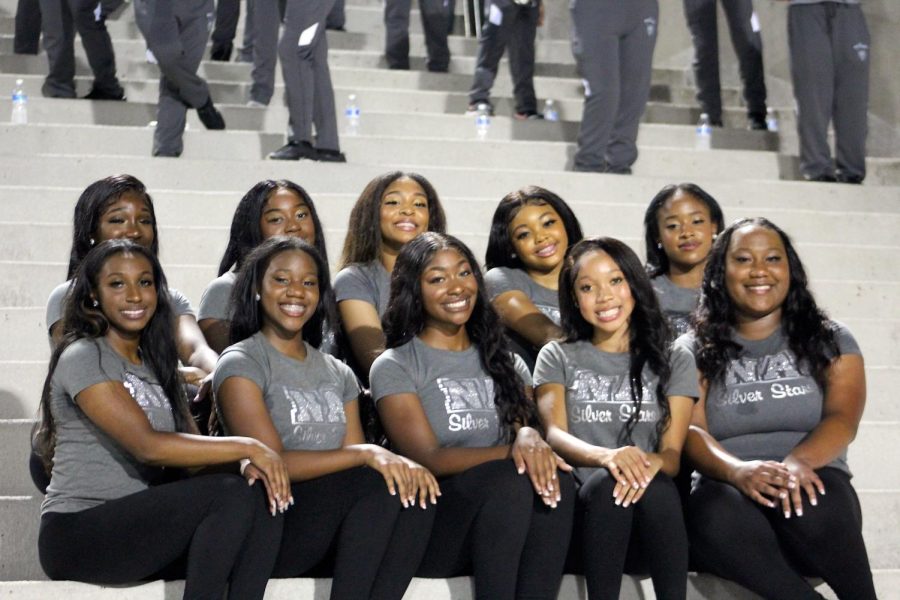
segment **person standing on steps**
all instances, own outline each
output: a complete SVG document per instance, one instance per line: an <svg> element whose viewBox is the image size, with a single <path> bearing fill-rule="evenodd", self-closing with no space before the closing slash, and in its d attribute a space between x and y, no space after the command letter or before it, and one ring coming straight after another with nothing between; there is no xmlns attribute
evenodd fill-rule
<svg viewBox="0 0 900 600"><path fill-rule="evenodd" d="M42 88L42 96L54 98L76 98L74 43L76 30L81 38L94 78L91 91L84 98L95 100L125 100L125 94L116 75L115 53L105 22L109 13L120 5L121 1L108 0L99 2L95 0L39 0L39 17L43 36L43 46L46 51L49 65L48 73Z"/></svg>
<svg viewBox="0 0 900 600"><path fill-rule="evenodd" d="M636 143L639 123L649 96L652 68L652 58L656 41L659 10L657 0L634 0L627 2L616 0L571 0L572 30L572 50L583 81L585 98L574 163L574 171L629 174L638 154Z"/></svg>
<svg viewBox="0 0 900 600"><path fill-rule="evenodd" d="M868 129L867 124L870 50L870 38L865 17L859 0L791 0L788 10L788 31L792 80L797 110L797 125L800 142L800 169L806 180L860 184L866 176L865 149ZM829 122L834 126L836 152L833 160L828 141Z"/></svg>
<svg viewBox="0 0 900 600"><path fill-rule="evenodd" d="M447 72L449 68L450 54L448 43L448 35L452 31L455 6L455 0L419 0L419 5L424 33L427 53L426 67L429 72ZM384 20L386 31L386 42L385 53L389 70L409 70L409 20L412 0L385 0Z"/></svg>
<svg viewBox="0 0 900 600"><path fill-rule="evenodd" d="M467 114L475 116L479 104L486 103L493 110L490 103L490 92L497 74L498 65L507 46L509 47L509 62L514 85L515 107L514 118L521 120L531 120L544 118L538 111L533 81L535 58L535 39L537 27L541 25L543 10L541 0L489 0L485 6L486 19L482 28L474 77L469 93L469 103Z"/></svg>
<svg viewBox="0 0 900 600"><path fill-rule="evenodd" d="M288 143L267 156L272 160L297 160L304 159L328 162L347 162L344 154L340 152L333 89L327 60L328 48L326 34L326 20L335 0L288 0L285 10L284 27L278 48L286 90L290 130ZM313 123L316 131L316 142L313 146Z"/></svg>
<svg viewBox="0 0 900 600"><path fill-rule="evenodd" d="M721 0L728 24L734 49L738 59L740 74L743 85L743 97L747 107L748 127L752 130L767 130L766 116L767 112L766 102L767 92L765 83L759 22L751 0ZM702 112L708 114L712 125L716 127L723 127L719 66L717 18L716 0L684 0L684 13L691 32L694 49L693 67L697 89L697 98Z"/></svg>
<svg viewBox="0 0 900 600"><path fill-rule="evenodd" d="M154 156L179 157L183 150L183 135L188 107L195 108L201 121L208 130L225 130L225 122L221 114L214 106L207 82L197 74L214 18L213 0L134 0L136 23L146 41L148 48L156 58L160 70L159 95L156 126L152 152Z"/></svg>

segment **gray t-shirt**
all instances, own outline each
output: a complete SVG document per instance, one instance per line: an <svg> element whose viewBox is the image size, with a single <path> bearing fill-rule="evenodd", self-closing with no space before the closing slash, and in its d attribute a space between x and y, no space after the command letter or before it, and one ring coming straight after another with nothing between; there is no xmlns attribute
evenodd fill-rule
<svg viewBox="0 0 900 600"><path fill-rule="evenodd" d="M46 325L49 331L63 316L63 308L65 301L71 282L71 280L58 285L51 293L48 299L46 311ZM175 288L169 287L168 289L171 300L173 311L176 317L184 315L195 315L195 312L187 297Z"/></svg>
<svg viewBox="0 0 900 600"><path fill-rule="evenodd" d="M325 354L306 344L307 356L303 362L286 356L273 347L261 332L227 348L220 357L216 367L213 384L216 391L228 377L241 377L253 381L261 391L266 407L286 450L330 450L342 447L346 431L346 419L344 404L357 399L360 389L355 376L348 366L329 355Z"/></svg>
<svg viewBox="0 0 900 600"><path fill-rule="evenodd" d="M813 377L802 373L783 333L780 329L764 340L746 340L734 334L733 339L743 347L738 356L726 368L724 380L710 384L706 402L706 414L709 431L725 449L742 460L783 460L802 439L821 422L824 398L823 391ZM843 324L832 321L840 354L861 354L859 347L851 334ZM695 354L697 347L696 337L691 333L676 340L676 344ZM845 451L828 465L850 474Z"/></svg>
<svg viewBox="0 0 900 600"><path fill-rule="evenodd" d="M790 0L790 4L793 5L818 4L828 2L836 3L840 4L857 5L861 3L860 0Z"/></svg>
<svg viewBox="0 0 900 600"><path fill-rule="evenodd" d="M228 271L215 279L206 287L202 294L200 302L198 316L198 321L206 319L225 320L230 320L230 299L233 287L236 280L236 273L232 271Z"/></svg>
<svg viewBox="0 0 900 600"><path fill-rule="evenodd" d="M529 298L538 310L555 324L559 326L561 322L558 297L557 291L545 287L533 281L524 270L505 267L497 267L488 271L485 275L485 283L489 297L492 302L500 295L509 291L521 291ZM533 368L539 348L534 348L530 342L507 327L506 331L513 351L524 359L529 368Z"/></svg>
<svg viewBox="0 0 900 600"><path fill-rule="evenodd" d="M568 343L550 342L539 353L534 375L535 387L547 383L564 384L568 431L576 437L593 445L609 448L620 448L619 434L634 411L629 378L630 353L610 353L598 349L586 340ZM642 375L642 402L640 416L632 432L632 443L646 452L655 452L658 448L656 427L661 416L655 391L659 381L658 376L645 366ZM670 378L664 391L667 396L684 396L695 398L699 396L698 376L692 354L681 348L674 348L670 356ZM597 468L580 467L577 472L583 482Z"/></svg>
<svg viewBox="0 0 900 600"><path fill-rule="evenodd" d="M494 447L504 442L495 403L494 381L483 368L477 348L473 345L463 351L457 352L432 348L416 337L411 342L385 351L373 363L370 376L372 395L376 402L389 395L405 393L417 394L433 431L441 447ZM514 357L516 370L523 386L532 386L531 376L521 359Z"/></svg>
<svg viewBox="0 0 900 600"><path fill-rule="evenodd" d="M170 402L156 378L146 366L132 364L115 352L103 338L77 340L63 352L51 379L50 410L56 426L56 444L50 483L42 507L42 512L78 512L145 489L162 474L162 469L142 464L92 422L81 410L76 401L77 394L92 386L107 381L120 381L147 416L152 427L158 431L172 432L176 428Z"/></svg>
<svg viewBox="0 0 900 600"><path fill-rule="evenodd" d="M690 316L698 304L700 295L700 288L683 288L676 285L664 274L651 279L651 283L663 311L667 318L673 334L673 340L691 329Z"/></svg>
<svg viewBox="0 0 900 600"><path fill-rule="evenodd" d="M370 303L375 307L379 317L383 317L388 307L390 296L390 275L378 259L365 264L353 264L341 270L335 278L333 286L337 302L348 300L360 300Z"/></svg>

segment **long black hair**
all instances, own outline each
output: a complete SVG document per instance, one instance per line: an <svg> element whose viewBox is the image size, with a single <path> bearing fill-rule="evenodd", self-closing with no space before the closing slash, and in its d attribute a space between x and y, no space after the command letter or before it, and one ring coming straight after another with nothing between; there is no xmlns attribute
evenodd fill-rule
<svg viewBox="0 0 900 600"><path fill-rule="evenodd" d="M110 258L117 255L145 258L151 265L157 296L156 310L141 334L139 346L143 363L156 377L170 402L177 431L195 433L197 429L190 415L181 377L178 370L178 355L175 334L175 318L172 308L165 276L157 258L152 251L129 240L106 240L87 253L79 266L64 304L62 340L52 355L41 398L41 419L35 434L35 447L49 473L55 448L56 430L50 407L52 379L60 358L69 346L81 339L96 339L105 336L110 326L100 307L95 307L93 297L99 297L97 291L99 273Z"/></svg>
<svg viewBox="0 0 900 600"><path fill-rule="evenodd" d="M644 219L644 235L645 249L647 258L646 269L651 278L668 273L670 265L668 257L663 249L659 247L660 241L660 235L658 219L658 213L662 206L679 192L690 195L705 205L715 226L716 234L724 229L724 218L722 210L715 198L699 186L693 183L669 184L662 188L651 201L645 212Z"/></svg>
<svg viewBox="0 0 900 600"><path fill-rule="evenodd" d="M233 287L230 303L233 308L230 332L230 343L235 344L259 332L263 324L263 315L257 297L261 289L266 270L274 257L284 252L299 251L308 255L316 265L318 273L319 300L314 313L303 326L302 337L304 341L317 348L321 345L323 337L323 323L336 323L336 311L333 291L331 287L327 264L316 248L300 239L286 236L276 236L265 241L247 255Z"/></svg>
<svg viewBox="0 0 900 600"><path fill-rule="evenodd" d="M242 197L235 210L232 221L228 244L219 265L218 272L220 276L233 268L240 269L246 256L264 240L259 225L267 200L276 192L281 189L291 190L307 205L315 230L315 237L313 245L327 264L327 253L322 226L312 199L302 187L292 181L284 179L278 180L267 179L257 183Z"/></svg>
<svg viewBox="0 0 900 600"><path fill-rule="evenodd" d="M450 249L457 251L470 265L477 284L477 298L471 315L465 327L471 341L477 348L482 366L495 383L495 403L503 432L509 441L513 438L515 425L540 427L535 404L526 398L514 365L514 360L499 322L499 318L487 298L482 273L474 256L469 248L455 237L435 232L425 232L406 244L398 256L391 278L390 304L383 318L387 349L397 347L410 341L424 329L426 320L420 281L422 273L438 251Z"/></svg>
<svg viewBox="0 0 900 600"><path fill-rule="evenodd" d="M579 221L572 210L562 198L549 190L536 186L527 186L508 194L500 201L493 215L485 260L485 270L500 267L505 267L524 270L525 266L516 252L510 237L509 224L523 207L530 205L548 205L558 214L562 221L567 235L569 248L581 240L583 235Z"/></svg>
<svg viewBox="0 0 900 600"><path fill-rule="evenodd" d="M157 223L153 204L144 184L133 176L125 174L107 176L91 184L83 191L76 204L73 217L73 235L67 274L67 279L71 279L81 262L98 242L98 228L101 216L108 207L126 194L131 194L143 200L150 213L152 221L153 238L150 248L152 254L157 257L159 249Z"/></svg>
<svg viewBox="0 0 900 600"><path fill-rule="evenodd" d="M831 321L817 305L808 287L808 279L801 260L787 234L768 219L758 217L738 219L721 233L712 248L704 273L700 302L694 316L694 326L698 342L697 367L709 382L722 381L729 361L737 357L742 347L733 338L737 317L733 302L727 290L726 273L727 254L735 231L744 227L757 226L775 232L783 243L789 267L789 289L782 305L781 328L787 338L789 347L798 359L798 368L812 376L824 390L827 378L827 370L832 360L839 352Z"/></svg>
<svg viewBox="0 0 900 600"><path fill-rule="evenodd" d="M392 171L378 176L368 183L360 195L351 212L339 268L342 269L352 264L364 264L380 258L381 238L380 215L381 203L386 190L395 181L402 178L409 178L420 185L427 198L429 218L428 231L444 233L446 228L446 218L437 192L428 180L418 173L398 171Z"/></svg>
<svg viewBox="0 0 900 600"><path fill-rule="evenodd" d="M596 237L583 240L570 249L561 271L558 291L561 317L561 325L567 342L591 340L594 332L592 326L583 318L576 300L576 282L579 276L579 259L592 252L604 252L619 266L630 289L635 304L628 323L629 347L629 377L631 397L634 410L619 434L619 443L633 444L632 433L639 420L643 397L643 383L642 374L645 366L659 378L654 392L660 409L660 418L656 426L657 442L669 424L670 410L665 390L671 375L668 324L649 279L638 257L630 247L617 239L606 237Z"/></svg>

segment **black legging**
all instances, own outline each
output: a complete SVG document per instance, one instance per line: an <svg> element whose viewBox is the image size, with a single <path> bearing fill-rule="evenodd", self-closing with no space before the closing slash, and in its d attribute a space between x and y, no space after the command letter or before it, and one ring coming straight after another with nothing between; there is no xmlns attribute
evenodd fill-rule
<svg viewBox="0 0 900 600"><path fill-rule="evenodd" d="M48 512L42 515L38 544L41 565L50 579L112 584L140 581L160 572L186 555L184 599L221 600L228 584L230 599L262 599L275 561L282 523L267 512L268 504L262 484L248 486L245 479L237 475L217 474L200 476L150 488L79 512L69 513Z"/></svg>
<svg viewBox="0 0 900 600"><path fill-rule="evenodd" d="M438 501L436 518L427 551L417 574L422 577L439 578L474 573L476 600L556 600L572 526L575 490L572 476L559 472L562 501L555 509L547 508L535 493L527 475L519 475L512 460L499 460L485 463L440 481L442 495Z"/></svg>
<svg viewBox="0 0 900 600"><path fill-rule="evenodd" d="M616 481L606 469L598 469L579 487L573 543L573 570L584 574L590 600L619 599L623 572L650 572L656 597L661 600L677 599L682 600L686 597L688 562L688 541L678 491L671 478L659 472L638 502L626 508L615 505L612 495Z"/></svg>
<svg viewBox="0 0 900 600"><path fill-rule="evenodd" d="M292 489L295 505L285 514L284 531L275 571L275 577L295 577L305 575L333 555L331 598L337 600L400 600L421 561L435 516L435 506L423 510L417 506L404 509L398 497L390 495L383 477L375 471L360 467L293 484Z"/></svg>
<svg viewBox="0 0 900 600"><path fill-rule="evenodd" d="M861 531L862 519L859 502L848 475L839 470L825 467L816 471L826 488L826 495L817 497L817 507L812 507L803 491L803 516L784 519L780 504L774 509L765 508L744 495L732 485L704 478L690 496L688 507L688 522L692 557L697 568L734 581L768 599L800 600L822 598L801 574L823 578L841 599L867 600L877 598Z"/></svg>

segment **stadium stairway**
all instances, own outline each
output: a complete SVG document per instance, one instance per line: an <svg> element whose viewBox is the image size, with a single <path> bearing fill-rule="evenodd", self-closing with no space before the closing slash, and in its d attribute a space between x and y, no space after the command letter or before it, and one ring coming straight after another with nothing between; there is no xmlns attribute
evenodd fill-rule
<svg viewBox="0 0 900 600"><path fill-rule="evenodd" d="M271 107L246 108L250 65L206 62L200 67L229 126L225 132L206 131L191 110L181 159L150 158L158 74L135 27L130 9L109 24L127 103L45 99L39 95L47 57L12 55L14 0L0 0L0 90L11 91L15 80L22 77L28 96L28 126L11 126L9 97L0 102L0 457L0 598L157 599L180 597L182 582L106 587L47 581L38 563L36 545L40 500L27 472L28 440L49 358L43 309L50 290L64 279L74 202L86 184L112 173L131 173L146 183L157 206L162 258L171 282L197 304L224 248L233 208L246 189L262 178L290 178L308 189L317 204L333 263L338 258L352 202L371 177L394 168L419 171L434 183L448 212L449 228L483 257L491 213L504 193L531 183L556 191L571 203L588 235L613 235L640 249L642 215L648 200L666 183L695 180L718 198L729 221L742 216L766 215L792 234L808 267L818 302L852 329L865 352L869 402L849 459L864 512L864 532L880 598L900 598L900 405L890 399L900 382L900 159L870 159L864 187L798 182L796 158L779 150L785 146L776 133L746 131L739 89L724 89L726 128L714 131L711 150L695 150L694 126L698 117L688 66L654 68L651 98L639 135L640 156L631 177L570 172L581 106L581 88L567 40L541 38L535 84L539 99L554 98L561 116L560 122L512 120L511 83L504 61L492 95L496 111L487 140L477 141L473 119L464 116L477 42L451 35L452 62L448 75L424 71L424 44L417 14L412 14L412 71L385 70L382 52L384 37L379 0L347 0L347 32L329 32L330 60L339 114L349 93L357 94L362 112L361 134L340 139L349 161L346 165L265 161L265 154L283 144L287 117L280 74ZM407 599L471 599L471 580L413 580ZM689 598L749 600L755 596L715 577L691 574ZM273 580L266 598L328 598L329 580ZM623 581L622 599L654 598L650 581L631 577ZM586 598L581 578L566 576L559 599ZM87 93L91 75L79 44L76 49L79 94ZM794 127L790 108L778 106L782 130ZM824 583L818 590L833 598Z"/></svg>

